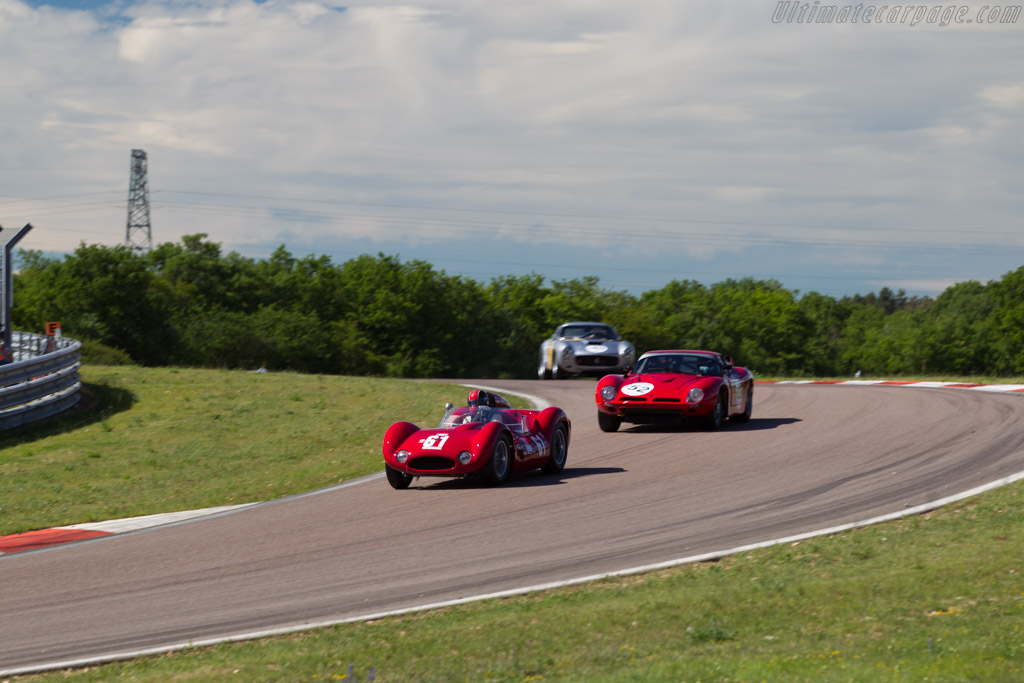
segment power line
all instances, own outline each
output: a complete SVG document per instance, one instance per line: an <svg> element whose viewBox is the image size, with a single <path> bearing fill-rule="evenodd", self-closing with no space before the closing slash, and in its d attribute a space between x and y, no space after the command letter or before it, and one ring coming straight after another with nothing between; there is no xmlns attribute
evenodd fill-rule
<svg viewBox="0 0 1024 683"><path fill-rule="evenodd" d="M629 229L625 234L621 228L604 228L570 225L528 225L431 218L317 212L289 217L290 222L324 224L340 221L339 227L364 227L368 229L395 228L397 240L421 236L424 226L444 230L459 228L475 230L510 230L549 238L553 231L560 237L604 238L614 242L645 240L688 240L687 244L676 244L685 247L689 245L737 249L750 246L777 248L800 246L848 248L874 248L908 250L971 251L975 252L996 251L1003 252L1010 248L1024 250L1024 245L990 244L979 243L976 237L984 231L973 232L968 236L961 231L956 233L971 239L965 242L943 244L912 241L794 237L768 237L760 235L695 232L680 232L672 233L649 229ZM236 207L217 205L160 202L160 208L189 212L248 217L259 216L272 218L267 209L258 207Z"/></svg>
<svg viewBox="0 0 1024 683"><path fill-rule="evenodd" d="M545 218L565 218L581 220L604 220L641 222L720 225L827 230L872 231L885 232L898 231L924 233L963 234L965 229L917 228L912 227L896 228L889 226L860 226L729 220L605 214L562 213L497 209L482 209L462 207L389 203L357 202L349 200L283 197L173 190L160 190L165 193L285 202L347 205L394 209L440 211L458 213L475 213L500 215L533 216ZM1020 236L1021 232L972 230L971 234L1012 235Z"/></svg>
<svg viewBox="0 0 1024 683"><path fill-rule="evenodd" d="M632 225L655 224L715 225L741 227L762 227L882 233L919 233L970 236L970 243L938 245L912 241L791 237L785 238L733 233L709 233L701 231L663 232L648 226L643 228L631 227L626 236L630 238L658 239L684 237L713 243L725 237L748 240L752 243L788 245L792 244L846 246L878 245L905 248L1005 248L1012 245L978 245L977 236L1024 236L1020 231L901 227L854 226L631 216L594 215L386 203L359 202L333 199L299 198L169 190L155 190L156 195L176 194L308 204L348 205L407 210L423 210L462 213L526 216L581 220L626 221ZM512 229L535 233L546 233L554 229L573 236L604 236L619 239L623 237L622 228L617 226L608 228L574 225L530 224L417 216L402 216L304 210L287 216L289 223L327 223L340 220L355 225L382 225L415 228L430 226L442 228L461 227L480 229ZM162 201L153 207L229 216L279 218L290 209L286 206L263 206ZM118 205L113 202L89 202L33 213L42 216L88 210L97 210ZM25 201L45 201L111 193L104 191L21 200L4 200L0 205Z"/></svg>
<svg viewBox="0 0 1024 683"><path fill-rule="evenodd" d="M161 196L170 194L255 200L296 204L319 204L384 208L394 210L408 210L476 214L531 216L542 218L613 221L636 223L656 223L706 225L716 225L867 232L897 232L962 235L969 231L965 228L911 227L848 225L832 225L810 223L731 220L612 214L596 214L515 210L489 208L485 209L465 207L377 202L362 202L338 199L286 197L282 196L158 189L152 193ZM230 212L260 212L286 210L286 207L250 206L166 201L166 206L205 208ZM0 205L27 202L63 200L69 198L110 194L116 194L114 190L20 199L0 200ZM977 229L973 226L969 229L970 235L1022 236L1022 232ZM420 220L459 224L468 223L451 219L428 219L417 217L393 217L392 220ZM310 213L315 216L350 216L381 217L376 214ZM479 220L467 224L482 224ZM293 220L302 221L297 215Z"/></svg>
<svg viewBox="0 0 1024 683"><path fill-rule="evenodd" d="M12 204L28 202L43 201L52 201L61 200L74 197L91 196L106 194L119 194L117 191L109 190L101 191L83 193L78 193L63 195L58 195L43 197L12 199L8 199L0 201L0 205L5 204Z"/></svg>

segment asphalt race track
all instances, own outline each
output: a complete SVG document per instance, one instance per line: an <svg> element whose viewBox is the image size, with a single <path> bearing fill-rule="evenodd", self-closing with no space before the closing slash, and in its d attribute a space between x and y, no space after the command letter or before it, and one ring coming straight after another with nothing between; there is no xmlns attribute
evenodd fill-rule
<svg viewBox="0 0 1024 683"><path fill-rule="evenodd" d="M495 490L464 480L419 479L407 491L393 491L382 478L177 525L0 557L0 674L52 664L369 614L613 571L720 550L858 521L920 505L1024 471L1024 396L953 389L808 385L756 385L753 420L709 433L693 428L628 427L610 435L598 431L590 381L485 381L479 384L534 394L566 409L574 424L567 465L562 475L521 474Z"/></svg>

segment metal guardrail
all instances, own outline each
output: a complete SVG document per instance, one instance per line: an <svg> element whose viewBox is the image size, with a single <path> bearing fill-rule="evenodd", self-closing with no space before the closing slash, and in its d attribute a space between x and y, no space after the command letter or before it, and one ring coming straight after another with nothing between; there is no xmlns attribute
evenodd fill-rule
<svg viewBox="0 0 1024 683"><path fill-rule="evenodd" d="M81 342L74 339L11 331L12 363L0 365L0 429L8 429L54 415L70 408L78 402L81 385L79 370L81 366Z"/></svg>

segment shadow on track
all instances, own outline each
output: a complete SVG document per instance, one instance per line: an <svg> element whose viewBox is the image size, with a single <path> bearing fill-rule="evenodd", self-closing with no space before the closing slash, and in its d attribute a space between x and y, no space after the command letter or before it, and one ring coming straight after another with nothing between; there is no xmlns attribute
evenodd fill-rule
<svg viewBox="0 0 1024 683"><path fill-rule="evenodd" d="M510 475L507 480L495 489L523 488L560 485L565 483L569 480L587 476L622 473L626 471L623 467L572 467L567 465L563 471L556 475L546 474L538 470L529 471ZM483 483L478 477L450 478L437 477L423 477L418 480L415 479L408 490L437 490L484 489L491 488Z"/></svg>
<svg viewBox="0 0 1024 683"><path fill-rule="evenodd" d="M747 423L726 423L718 430L707 430L698 423L692 422L673 423L623 426L619 433L706 433L744 431L757 431L768 430L791 425L802 421L798 418L753 418Z"/></svg>

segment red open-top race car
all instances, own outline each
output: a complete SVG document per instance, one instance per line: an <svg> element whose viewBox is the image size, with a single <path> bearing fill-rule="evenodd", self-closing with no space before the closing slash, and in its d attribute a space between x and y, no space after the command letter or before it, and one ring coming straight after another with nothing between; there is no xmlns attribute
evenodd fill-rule
<svg viewBox="0 0 1024 683"><path fill-rule="evenodd" d="M595 395L599 426L604 432L615 432L623 422L643 424L680 422L687 419L697 419L710 429L717 429L727 417L731 422L746 422L752 417L754 376L746 369L734 366L730 357L711 351L659 350L644 353L633 368L624 375L607 375L598 382Z"/></svg>
<svg viewBox="0 0 1024 683"><path fill-rule="evenodd" d="M499 485L510 473L539 468L548 473L559 473L565 465L570 435L571 423L563 410L552 406L541 411L512 409L508 401L498 394L477 389L470 392L467 406L455 407L448 402L444 416L438 428L422 429L409 422L394 423L386 432L383 444L386 477L393 488L406 489L414 477L425 476L461 477L478 474L487 485Z"/></svg>

